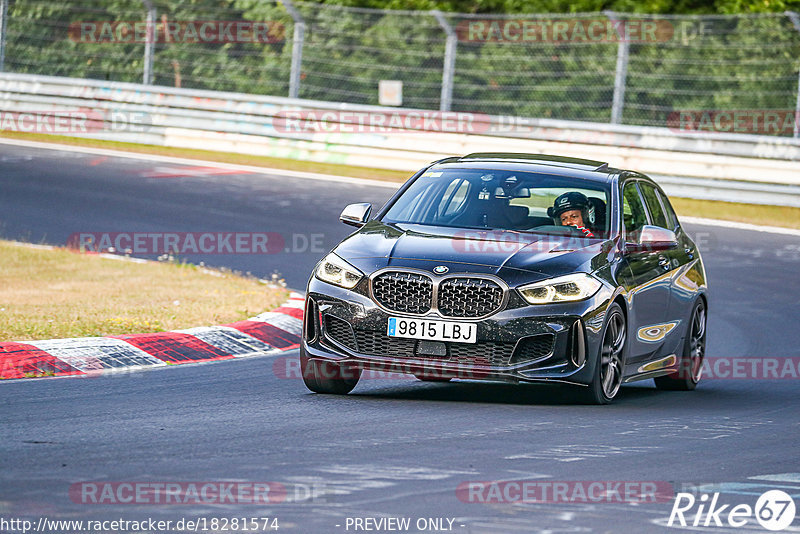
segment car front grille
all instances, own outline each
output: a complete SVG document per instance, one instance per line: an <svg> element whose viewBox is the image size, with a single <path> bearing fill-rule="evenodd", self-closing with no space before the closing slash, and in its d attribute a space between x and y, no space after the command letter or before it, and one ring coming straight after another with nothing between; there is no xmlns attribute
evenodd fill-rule
<svg viewBox="0 0 800 534"><path fill-rule="evenodd" d="M447 356L434 356L417 352L419 341L412 339L390 337L381 332L356 330L357 351L362 354L380 357L407 358L470 365L493 366L501 366L508 365L515 343L485 342L478 342L473 344L451 343L443 342L447 348Z"/></svg>
<svg viewBox="0 0 800 534"><path fill-rule="evenodd" d="M388 310L416 314L424 314L432 309L433 283L431 278L421 274L404 272L386 272L375 278L372 283L373 295L377 302Z"/></svg>
<svg viewBox="0 0 800 534"><path fill-rule="evenodd" d="M455 318L475 318L489 315L499 310L503 304L504 290L497 282L486 278L472 277L457 277L444 279L438 285L437 308L442 315ZM375 301L387 310L412 314L425 314L433 308L434 281L424 274L400 271L388 271L377 276L372 282L372 291Z"/></svg>
<svg viewBox="0 0 800 534"><path fill-rule="evenodd" d="M379 332L358 330L356 333L358 352L364 354L368 355L401 358L414 358L415 354L416 340L412 339L390 337Z"/></svg>
<svg viewBox="0 0 800 534"><path fill-rule="evenodd" d="M412 339L392 337L380 331L364 330L351 330L349 323L338 318L327 316L325 322L328 336L334 340L358 353L370 356L433 361L443 363L488 367L502 367L538 359L549 355L553 351L554 337L551 333L526 337L519 342L479 341L475 343L463 343L441 342L446 348L446 355L436 356L420 352L420 341Z"/></svg>
<svg viewBox="0 0 800 534"><path fill-rule="evenodd" d="M444 315L452 317L479 317L491 314L501 307L504 293L502 288L495 281L479 278L451 278L441 282L438 293L438 309Z"/></svg>
<svg viewBox="0 0 800 534"><path fill-rule="evenodd" d="M449 362L465 365L496 366L507 366L514 349L515 343L509 343L485 341L472 344L450 344L449 351L450 357Z"/></svg>

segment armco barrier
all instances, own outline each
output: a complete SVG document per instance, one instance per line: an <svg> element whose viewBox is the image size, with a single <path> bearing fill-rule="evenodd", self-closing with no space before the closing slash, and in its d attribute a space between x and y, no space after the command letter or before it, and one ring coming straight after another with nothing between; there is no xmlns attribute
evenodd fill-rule
<svg viewBox="0 0 800 534"><path fill-rule="evenodd" d="M658 128L470 114L470 128L445 132L428 128L423 121L402 130L380 131L355 127L354 113L380 115L438 112L345 104L234 93L228 93L69 78L0 73L0 113L62 114L75 109L88 110L92 131L68 133L77 136L176 147L194 148L410 171L440 157L476 152L508 152L555 153L610 162L612 166L636 169L660 179L669 193L688 197L800 206L800 139L742 134L676 132L667 128ZM292 131L284 126L286 112L308 113L315 110L336 112L326 131Z"/></svg>

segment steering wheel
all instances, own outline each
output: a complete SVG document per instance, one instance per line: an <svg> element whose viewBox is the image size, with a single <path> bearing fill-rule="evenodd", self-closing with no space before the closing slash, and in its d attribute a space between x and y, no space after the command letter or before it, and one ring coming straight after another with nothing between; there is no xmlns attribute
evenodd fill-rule
<svg viewBox="0 0 800 534"><path fill-rule="evenodd" d="M562 235L574 237L583 237L583 233L576 227L572 226L552 225L541 225L532 229L540 232L558 235Z"/></svg>

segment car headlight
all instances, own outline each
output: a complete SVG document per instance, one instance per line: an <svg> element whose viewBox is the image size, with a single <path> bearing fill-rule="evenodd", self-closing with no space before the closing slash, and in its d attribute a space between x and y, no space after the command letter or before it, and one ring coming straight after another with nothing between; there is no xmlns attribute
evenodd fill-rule
<svg viewBox="0 0 800 534"><path fill-rule="evenodd" d="M525 300L531 304L546 304L559 302L583 300L595 294L602 285L600 281L590 275L583 273L576 273L526 285L518 288Z"/></svg>
<svg viewBox="0 0 800 534"><path fill-rule="evenodd" d="M320 262L316 270L316 275L320 280L349 289L354 287L359 282L363 275L360 271L335 254L330 253Z"/></svg>

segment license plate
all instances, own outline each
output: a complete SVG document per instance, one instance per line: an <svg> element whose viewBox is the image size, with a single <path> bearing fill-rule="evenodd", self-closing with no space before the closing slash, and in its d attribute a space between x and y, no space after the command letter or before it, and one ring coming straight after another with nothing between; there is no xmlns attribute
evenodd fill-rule
<svg viewBox="0 0 800 534"><path fill-rule="evenodd" d="M440 341L449 341L465 343L476 343L477 324L473 323L442 321L433 320L390 317L388 321L387 335L393 337Z"/></svg>

